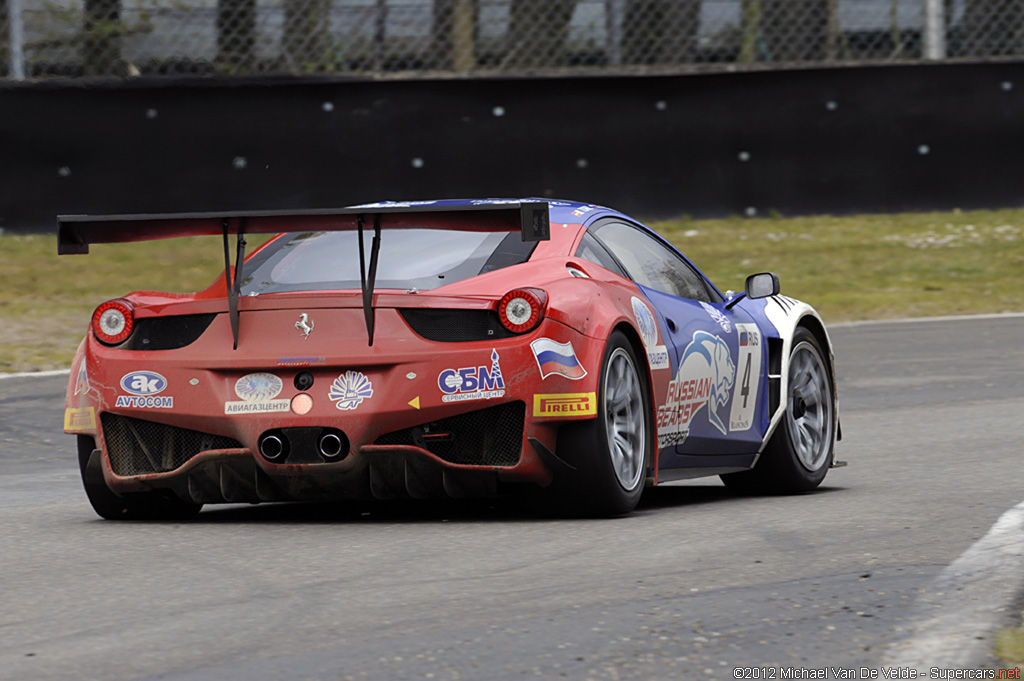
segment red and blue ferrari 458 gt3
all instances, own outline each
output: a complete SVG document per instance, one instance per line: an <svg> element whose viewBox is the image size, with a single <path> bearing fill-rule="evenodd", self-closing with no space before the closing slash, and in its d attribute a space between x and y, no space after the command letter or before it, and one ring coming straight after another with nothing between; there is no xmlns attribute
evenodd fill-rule
<svg viewBox="0 0 1024 681"><path fill-rule="evenodd" d="M76 435L86 495L99 515L111 519L191 517L206 503L493 496L533 490L576 512L597 515L628 514L648 484L718 474L728 487L745 492L803 492L819 485L834 461L839 426L832 347L822 320L809 305L781 295L774 273L752 274L743 292L722 294L690 261L652 230L615 210L576 202L490 199L475 201L384 202L334 210L216 214L63 216L58 219L60 253L87 253L90 244L200 235L222 235L226 271L207 289L190 295L140 291L100 304L73 362L66 398L65 431ZM245 234L281 233L247 257Z"/></svg>

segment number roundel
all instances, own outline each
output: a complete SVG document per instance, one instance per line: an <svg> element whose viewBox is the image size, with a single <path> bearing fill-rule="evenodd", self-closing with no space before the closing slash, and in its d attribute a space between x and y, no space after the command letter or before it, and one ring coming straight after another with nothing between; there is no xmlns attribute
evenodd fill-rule
<svg viewBox="0 0 1024 681"><path fill-rule="evenodd" d="M737 371L741 372L740 380L735 388L729 420L729 428L731 432L749 430L753 425L754 415L761 378L762 363L761 332L755 324L739 323L736 326L738 341Z"/></svg>

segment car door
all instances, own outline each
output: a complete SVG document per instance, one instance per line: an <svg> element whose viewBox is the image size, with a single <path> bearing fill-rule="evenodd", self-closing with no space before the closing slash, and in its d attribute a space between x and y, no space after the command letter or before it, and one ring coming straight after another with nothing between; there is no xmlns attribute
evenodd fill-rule
<svg viewBox="0 0 1024 681"><path fill-rule="evenodd" d="M688 456L734 455L756 453L762 439L766 392L762 376L765 359L763 336L751 317L738 308L726 309L721 294L670 245L644 228L616 217L598 221L588 231L606 248L638 286L654 310L670 356L672 378L664 395L654 394L662 468L689 466Z"/></svg>

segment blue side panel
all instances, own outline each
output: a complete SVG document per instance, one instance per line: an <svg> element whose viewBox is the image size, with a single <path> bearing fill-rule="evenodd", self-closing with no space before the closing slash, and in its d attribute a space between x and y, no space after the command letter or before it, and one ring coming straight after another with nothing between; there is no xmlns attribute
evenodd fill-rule
<svg viewBox="0 0 1024 681"><path fill-rule="evenodd" d="M751 301L726 311L724 305L704 303L674 297L640 287L655 310L661 332L668 345L673 379L665 395L655 395L661 465L663 469L693 467L696 457L746 455L758 451L769 423L767 337L777 337L777 332L764 315L761 301Z"/></svg>

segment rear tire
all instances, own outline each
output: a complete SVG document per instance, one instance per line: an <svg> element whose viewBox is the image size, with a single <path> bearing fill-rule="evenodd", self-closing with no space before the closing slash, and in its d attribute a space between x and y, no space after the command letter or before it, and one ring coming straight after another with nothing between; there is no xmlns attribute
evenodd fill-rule
<svg viewBox="0 0 1024 681"><path fill-rule="evenodd" d="M103 477L102 466L102 451L95 449L95 441L91 436L78 435L78 453L81 475L86 494L93 508L98 515L107 520L184 520L196 517L203 505L184 501L169 491L162 490L124 495L119 495L110 490Z"/></svg>
<svg viewBox="0 0 1024 681"><path fill-rule="evenodd" d="M820 485L833 461L835 439L835 399L831 369L817 339L810 331L801 327L795 332L790 357L785 413L753 470L723 475L721 479L728 488L742 493L771 494L797 493L811 490Z"/></svg>
<svg viewBox="0 0 1024 681"><path fill-rule="evenodd" d="M645 369L624 333L615 330L609 338L603 357L597 401L597 415L594 419L563 425L559 431L558 456L574 467L575 471L564 471L556 478L554 486L565 511L574 515L613 516L627 514L635 508L642 494L653 445L650 400Z"/></svg>

